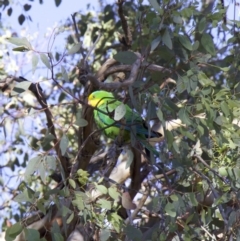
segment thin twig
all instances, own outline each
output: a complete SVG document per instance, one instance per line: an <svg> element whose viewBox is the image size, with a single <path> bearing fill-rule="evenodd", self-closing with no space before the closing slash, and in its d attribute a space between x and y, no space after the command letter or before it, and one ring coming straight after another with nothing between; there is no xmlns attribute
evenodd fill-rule
<svg viewBox="0 0 240 241"><path fill-rule="evenodd" d="M134 220L134 219L140 210L141 210L145 203L149 195L150 190L148 186L147 188L148 189L144 192L142 197L137 206L137 207L133 212L131 216L131 219ZM125 222L125 224L128 224L130 221L129 217Z"/></svg>
<svg viewBox="0 0 240 241"><path fill-rule="evenodd" d="M226 184L230 184L222 177L213 169L203 160L201 156L196 155L193 157L195 157L205 166L215 175Z"/></svg>
<svg viewBox="0 0 240 241"><path fill-rule="evenodd" d="M72 18L75 31L77 41L80 43L80 35L78 31L78 29L75 18L77 13L77 12L73 13L71 16Z"/></svg>
<svg viewBox="0 0 240 241"><path fill-rule="evenodd" d="M188 168L198 174L200 176L207 181L207 182L209 186L212 191L214 198L216 198L216 200L219 196L216 191L212 184L212 183L209 178L200 172L201 171L196 170L196 168L192 167L190 168ZM228 222L228 220L225 213L223 208L221 204L219 204L218 207L223 219L225 226L225 231L227 230Z"/></svg>
<svg viewBox="0 0 240 241"><path fill-rule="evenodd" d="M87 70L88 68L86 67L88 67L87 63L87 59L88 59L92 52L95 48L100 39L102 35L102 34L100 31L99 34L96 40L92 46L90 48L87 54L84 59L84 69Z"/></svg>
<svg viewBox="0 0 240 241"><path fill-rule="evenodd" d="M206 232L208 236L214 241L216 240L216 237L212 236L207 229L203 226L200 227L205 231L205 234Z"/></svg>

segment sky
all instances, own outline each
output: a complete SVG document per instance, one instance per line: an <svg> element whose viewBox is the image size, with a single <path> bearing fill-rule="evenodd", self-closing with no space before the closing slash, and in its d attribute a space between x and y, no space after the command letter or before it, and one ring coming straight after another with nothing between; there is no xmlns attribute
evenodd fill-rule
<svg viewBox="0 0 240 241"><path fill-rule="evenodd" d="M9 19L5 18L14 28L18 30L22 28L22 27L26 27L34 31L39 30L44 31L55 23L70 17L72 13L79 10L83 12L87 10L87 5L91 3L91 6L98 10L99 6L98 0L90 0L80 1L76 4L77 0L62 0L62 1L59 7L55 6L55 0L43 0L44 4L39 4L38 0L33 1L35 2L26 2L32 5L32 7L29 11L24 13L30 13L33 22L29 21L25 21L25 22L21 27L19 24L16 16L22 13L22 6L18 5L14 7L13 11L13 15Z"/></svg>

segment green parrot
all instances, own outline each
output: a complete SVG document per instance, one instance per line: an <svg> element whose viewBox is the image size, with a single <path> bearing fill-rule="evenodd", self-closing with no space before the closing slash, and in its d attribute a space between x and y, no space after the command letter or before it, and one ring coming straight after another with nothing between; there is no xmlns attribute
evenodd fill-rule
<svg viewBox="0 0 240 241"><path fill-rule="evenodd" d="M104 134L109 138L114 139L121 134L122 138L124 142L129 142L131 138L131 132L135 134L138 140L148 149L152 149L152 147L146 147L146 138L160 137L160 134L152 131L149 131L142 118L138 113L133 110L125 103L125 109L126 111L124 117L119 121L114 120L114 112L118 106L123 105L122 102L118 101L111 92L100 90L94 92L89 95L88 100L88 104L98 109L94 109L94 118L97 125L99 129L103 129Z"/></svg>

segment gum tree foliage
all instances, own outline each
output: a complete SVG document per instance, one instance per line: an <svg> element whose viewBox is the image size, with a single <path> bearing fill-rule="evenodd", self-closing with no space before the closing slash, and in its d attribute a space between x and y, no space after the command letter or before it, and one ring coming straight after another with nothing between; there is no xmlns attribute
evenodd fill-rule
<svg viewBox="0 0 240 241"><path fill-rule="evenodd" d="M81 240L236 240L239 235L239 178L240 174L239 151L239 117L240 113L239 88L239 48L238 21L226 19L224 6L218 1L151 1L119 1L109 4L101 3L101 11L72 15L57 34L67 34L66 45L56 49L50 47L42 52L34 48L27 38L8 38L14 51L31 54L32 71L37 73L39 65L44 64L46 70L44 78L35 83L3 72L0 85L2 91L1 106L1 207L5 217L2 227L8 240L41 240L72 240L76 237ZM130 143L123 143L119 140L108 140L95 126L93 119L93 109L87 105L87 97L93 90L103 89L114 92L116 97L141 114L148 125L163 136L150 142L155 144L157 154L147 155L132 132Z"/></svg>
<svg viewBox="0 0 240 241"><path fill-rule="evenodd" d="M7 11L7 14L10 18L14 12L16 8L20 8L21 10L21 12L19 16L18 17L18 21L21 26L25 21L25 20L29 20L32 21L31 15L29 14L29 10L31 10L32 6L32 2L34 2L34 0L14 1L6 0L4 0L0 2L0 9L3 11ZM61 3L63 1L59 0L54 0L56 7L58 7ZM43 0L39 0L39 4L43 4ZM2 15L0 12L0 17L1 19Z"/></svg>

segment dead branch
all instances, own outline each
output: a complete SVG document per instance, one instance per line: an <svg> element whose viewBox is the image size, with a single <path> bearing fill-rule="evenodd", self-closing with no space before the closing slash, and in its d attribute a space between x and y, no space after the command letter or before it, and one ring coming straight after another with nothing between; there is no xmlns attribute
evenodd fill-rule
<svg viewBox="0 0 240 241"><path fill-rule="evenodd" d="M95 76L91 75L87 75L87 79L89 79L93 85L99 88L100 89L110 90L113 89L125 88L129 86L134 83L137 78L137 75L141 65L141 60L139 57L133 65L132 64L131 72L129 78L125 80L125 81L121 83L117 82L113 83L103 83L99 82L97 78Z"/></svg>
<svg viewBox="0 0 240 241"><path fill-rule="evenodd" d="M113 65L116 63L117 63L117 61L113 59L108 59L101 68L96 77L97 78L99 82L101 82L106 79L109 75L120 72L130 72L132 68L132 66L130 65L118 65L111 67ZM172 74L172 71L169 69L158 65L146 63L142 63L140 67L141 68L145 68L151 71L161 72L164 73L168 74ZM99 73L100 71L100 75Z"/></svg>
<svg viewBox="0 0 240 241"><path fill-rule="evenodd" d="M114 59L108 59L101 67L98 71L96 75L96 77L99 81L100 82L101 82L106 79L107 76L106 73L110 67L117 63L118 62ZM130 71L131 69L131 65L129 70ZM120 71L116 71L114 73L118 72ZM112 73L108 74L109 75Z"/></svg>
<svg viewBox="0 0 240 241"><path fill-rule="evenodd" d="M146 190L143 195L141 199L138 203L137 207L133 212L131 216L131 219L134 220L134 219L137 215L140 210L141 210L145 203L149 195L150 190L148 185L144 185L146 186ZM128 224L130 220L129 218L124 222L127 224Z"/></svg>

